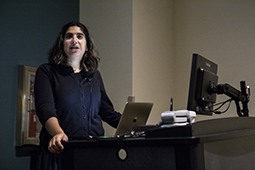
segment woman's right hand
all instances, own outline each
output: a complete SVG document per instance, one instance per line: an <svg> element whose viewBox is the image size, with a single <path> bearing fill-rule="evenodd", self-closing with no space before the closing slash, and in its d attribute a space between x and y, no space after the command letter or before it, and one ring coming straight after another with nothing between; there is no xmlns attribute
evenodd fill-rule
<svg viewBox="0 0 255 170"><path fill-rule="evenodd" d="M61 142L63 141L66 142L68 141L68 137L67 136L64 132L60 126L57 118L55 117L51 117L46 121L45 126L46 130L48 131L51 136L53 136L49 142L48 149L51 153L56 153L58 154L62 152L64 148L64 147Z"/></svg>
<svg viewBox="0 0 255 170"><path fill-rule="evenodd" d="M66 134L64 133L61 133L57 134L54 136L52 138L49 142L48 149L51 153L55 153L59 154L63 151L64 147L61 142L63 141L66 142L68 141L68 138Z"/></svg>

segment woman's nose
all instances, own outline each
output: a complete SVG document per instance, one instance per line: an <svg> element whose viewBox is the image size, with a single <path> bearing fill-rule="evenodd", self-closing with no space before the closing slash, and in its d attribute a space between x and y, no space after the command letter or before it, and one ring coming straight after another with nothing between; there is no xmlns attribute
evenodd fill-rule
<svg viewBox="0 0 255 170"><path fill-rule="evenodd" d="M73 45L77 44L77 38L74 36L72 39L72 44L75 44Z"/></svg>

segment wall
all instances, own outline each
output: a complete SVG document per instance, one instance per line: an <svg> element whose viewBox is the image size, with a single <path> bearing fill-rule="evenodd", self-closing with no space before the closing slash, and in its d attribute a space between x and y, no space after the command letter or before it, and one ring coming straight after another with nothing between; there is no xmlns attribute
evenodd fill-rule
<svg viewBox="0 0 255 170"><path fill-rule="evenodd" d="M213 0L215 1L207 0L202 1L190 0L174 0L170 1L164 0L157 1L153 0L127 1L99 1L81 0L81 21L87 22L92 29L102 57L108 56L106 61L104 57L101 63L101 68L109 95L117 107L121 112L124 100L127 95L134 95L137 101L151 101L155 103L148 123L153 124L157 123L160 119L160 113L169 109L169 101L172 96L174 99L174 110L186 109L187 103L192 53L198 53L218 64L219 83L228 83L238 89L240 88L239 82L244 79L250 87L254 90L254 81L250 75L254 70L253 64L255 59L254 56L255 51L253 47L254 41L254 17L255 13L253 9L255 1L249 0ZM207 119L223 117L236 116L235 104L233 102L229 110L225 115L204 116L198 115L197 121ZM252 98L249 104L250 111L250 115L254 115L253 112L254 108ZM122 57L116 59L116 55L110 55L106 53L114 53L117 49ZM217 103L228 98L223 95L217 97ZM129 81L121 84L118 80L123 81L123 73ZM128 46L123 50L122 44ZM132 35L132 48L130 39ZM113 82L119 82L116 86ZM109 52L112 47L113 51Z"/></svg>
<svg viewBox="0 0 255 170"><path fill-rule="evenodd" d="M108 1L102 0L80 0L80 21L86 25L89 29L94 39L96 45L99 52L100 61L100 65L99 69L102 75L107 93L111 100L114 106L117 111L122 112L127 101L127 97L132 95L132 1L120 0L112 0ZM104 122L104 127L106 131L105 135L113 135L115 130L105 123Z"/></svg>
<svg viewBox="0 0 255 170"><path fill-rule="evenodd" d="M6 170L13 169L25 170L29 169L30 161L29 163L30 157L15 157L15 140L16 118L16 106L18 65L25 65L37 67L42 63L47 62L47 51L55 39L62 25L72 20L78 21L79 17L79 0L67 0L63 1L53 0L38 1L26 0L21 1L17 0L0 0L0 24L1 22L0 31L1 38L0 45L0 75L1 79L0 84L0 95L1 93L0 102L1 117L0 122L0 134L1 138L0 143L0 169Z"/></svg>
<svg viewBox="0 0 255 170"><path fill-rule="evenodd" d="M255 48L253 47L255 43L255 20L254 22L255 13L254 9L255 5L255 1L247 0L240 1L238 0L212 0L197 1L183 0L181 1L175 1L175 52L175 87L176 109L181 109L186 107L188 94L189 80L191 65L191 59L192 53L198 53L218 64L219 83L228 83L238 89L240 89L239 81L245 80L250 87L252 92L255 87L255 80L252 75L255 71L254 62L255 64ZM229 111L223 115L205 116L198 116L196 120L201 120L215 118L237 116L234 103L233 101ZM253 104L254 101L252 95L249 103L250 115L254 116L255 107ZM228 99L226 96L217 96L217 102Z"/></svg>
<svg viewBox="0 0 255 170"><path fill-rule="evenodd" d="M147 124L157 124L161 118L160 116L163 111L169 110L170 106L170 98L174 96L174 20L174 1L164 0L143 0L137 1L133 0L133 5L133 68L133 72L132 76L133 80L132 89L133 94L138 101L144 101L153 102L154 104L152 111L148 120Z"/></svg>
<svg viewBox="0 0 255 170"><path fill-rule="evenodd" d="M158 121L160 113L168 108L170 97L174 97L174 110L186 109L188 96L189 81L191 66L192 53L198 53L218 64L219 83L228 83L240 90L240 81L245 80L252 90L254 87L255 81L250 74L255 71L253 66L255 50L253 46L255 39L255 34L254 30L255 22L253 19L255 15L254 9L255 1L246 0L242 1L236 0L213 0L198 1L194 0L156 1L151 0L141 1L133 1L133 94L138 98L143 100L147 99L155 102L154 109L150 116L149 123L154 123ZM229 111L223 115L204 116L198 115L197 121L207 119L237 116L234 103L233 101ZM252 97L249 104L250 116L254 115L253 111L255 106L252 105ZM217 102L227 100L226 96L222 95L217 97Z"/></svg>
<svg viewBox="0 0 255 170"><path fill-rule="evenodd" d="M173 58L174 54L173 47L173 1L162 0L158 1L150 0L138 1L114 0L108 1L96 0L80 0L80 21L84 23L89 27L99 51L101 60L100 68L108 94L117 110L122 112L123 108L128 96L134 95L137 102L153 102L154 106L151 114L147 123L155 124L159 122L161 112L169 109L169 102L171 97L173 97ZM106 135L113 135L115 130L104 124L106 131Z"/></svg>

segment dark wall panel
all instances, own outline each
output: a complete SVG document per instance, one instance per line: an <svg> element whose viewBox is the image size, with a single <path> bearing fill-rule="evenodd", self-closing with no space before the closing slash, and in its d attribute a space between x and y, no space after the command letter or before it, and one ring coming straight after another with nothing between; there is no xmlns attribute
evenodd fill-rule
<svg viewBox="0 0 255 170"><path fill-rule="evenodd" d="M18 65L24 65L37 67L42 63L47 62L47 51L53 43L62 25L70 21L79 21L79 0L46 0L42 1L22 0L1 0L0 3L0 117L0 169L10 169L29 170L29 157L15 157L15 141L16 119L17 82L18 70Z"/></svg>

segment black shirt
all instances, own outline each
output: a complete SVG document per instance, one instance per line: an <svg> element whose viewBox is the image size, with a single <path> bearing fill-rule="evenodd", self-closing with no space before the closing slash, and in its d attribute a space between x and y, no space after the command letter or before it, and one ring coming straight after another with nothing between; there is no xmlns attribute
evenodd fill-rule
<svg viewBox="0 0 255 170"><path fill-rule="evenodd" d="M40 141L41 145L45 144L48 145L48 141L52 138L46 130L44 126L45 122L51 117L56 117L58 120L61 127L70 140L71 139L76 136L85 136L89 135L96 136L100 136L104 135L104 130L102 124L102 120L106 122L113 127L117 127L121 114L115 111L111 102L106 93L101 76L99 71L97 71L93 74L86 73L85 71L79 75L74 73L72 67L67 67L62 65L46 64L42 64L37 70L35 80L35 97L36 111L40 121L43 126L40 136Z"/></svg>

